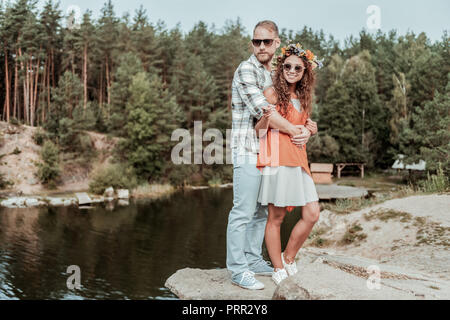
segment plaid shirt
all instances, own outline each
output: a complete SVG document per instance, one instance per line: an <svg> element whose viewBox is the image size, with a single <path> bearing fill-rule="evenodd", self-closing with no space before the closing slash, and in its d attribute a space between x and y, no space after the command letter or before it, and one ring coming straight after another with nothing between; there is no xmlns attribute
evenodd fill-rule
<svg viewBox="0 0 450 320"><path fill-rule="evenodd" d="M256 156L259 151L259 142L254 129L255 122L262 117L263 113L262 107L270 105L269 104L263 94L264 89L272 84L271 74L257 59L253 54L248 60L241 63L235 72L232 84L232 129L231 133L232 137L230 145L233 154Z"/></svg>

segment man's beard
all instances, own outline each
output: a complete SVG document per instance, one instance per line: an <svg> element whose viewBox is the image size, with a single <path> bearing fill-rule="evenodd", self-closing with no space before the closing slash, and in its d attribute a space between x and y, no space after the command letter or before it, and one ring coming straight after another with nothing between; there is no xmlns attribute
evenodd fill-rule
<svg viewBox="0 0 450 320"><path fill-rule="evenodd" d="M268 53L264 53L264 55L263 57L261 53L257 53L259 54L256 54L257 59L260 63L265 64L271 61L273 57L273 55L269 55Z"/></svg>

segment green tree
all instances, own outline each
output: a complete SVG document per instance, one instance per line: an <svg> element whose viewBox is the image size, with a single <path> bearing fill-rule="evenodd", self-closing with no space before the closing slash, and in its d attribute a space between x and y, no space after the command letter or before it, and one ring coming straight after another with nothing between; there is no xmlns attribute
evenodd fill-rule
<svg viewBox="0 0 450 320"><path fill-rule="evenodd" d="M61 25L62 13L59 7L59 1L55 5L52 0L48 0L45 4L42 12L40 16L40 22L43 32L43 45L45 53L43 74L39 99L39 109L41 116L40 120L41 124L45 122L47 114L50 113L51 103L51 88L56 87L59 77L58 62L60 54L62 50L63 42L62 38L63 36L61 31L62 27Z"/></svg>
<svg viewBox="0 0 450 320"><path fill-rule="evenodd" d="M320 133L312 137L308 143L308 158L310 162L335 162L339 160L339 151L340 147L334 138L326 134Z"/></svg>
<svg viewBox="0 0 450 320"><path fill-rule="evenodd" d="M427 162L427 170L434 171L438 169L439 163L441 163L443 170L448 176L450 165L449 157L450 151L450 90L450 80L444 93L437 92L435 98L431 101L427 102L423 107L417 106L412 114L411 121L413 127L406 127L403 132L405 136L401 141L401 152L406 155L404 163L415 163L422 159Z"/></svg>
<svg viewBox="0 0 450 320"><path fill-rule="evenodd" d="M428 101L433 100L437 90L442 86L440 82L442 78L441 76L442 72L441 67L444 63L442 57L429 49L425 51L413 61L411 69L408 76L411 87L409 94L411 106L423 106Z"/></svg>
<svg viewBox="0 0 450 320"><path fill-rule="evenodd" d="M139 9L136 11L131 28L131 50L138 56L141 61L145 71L151 73L159 72L163 62L161 58L162 50L159 39L157 38L155 28L149 23L146 11L141 4Z"/></svg>
<svg viewBox="0 0 450 320"><path fill-rule="evenodd" d="M59 152L58 148L54 143L49 140L45 141L41 151L41 157L42 161L36 164L38 168L36 175L39 180L44 184L54 187L61 173L59 165Z"/></svg>
<svg viewBox="0 0 450 320"><path fill-rule="evenodd" d="M180 120L181 113L174 97L170 96L167 90L163 88L160 78L155 75L149 76L146 72L141 72L134 76L129 89L131 94L127 104L128 120L126 127L127 132L127 136L122 147L127 153L127 160L135 169L138 176L147 179L157 180L170 158L170 151L173 144L170 140L172 132L178 127Z"/></svg>
<svg viewBox="0 0 450 320"><path fill-rule="evenodd" d="M112 72L114 69L117 45L116 39L118 38L118 29L119 21L117 17L115 16L114 7L111 0L108 0L104 5L101 11L102 14L98 22L98 49L101 67L100 70L99 104L102 109L106 92L106 98L107 108L105 113L108 118L110 114L111 89L113 78Z"/></svg>
<svg viewBox="0 0 450 320"><path fill-rule="evenodd" d="M409 117L408 108L408 93L410 89L410 86L407 82L404 74L400 73L398 76L394 74L392 75L393 87L391 100L387 104L389 111L389 141L391 145L388 149L387 152L392 159L396 159L398 155L401 136L403 134L402 129L404 125Z"/></svg>
<svg viewBox="0 0 450 320"><path fill-rule="evenodd" d="M89 91L88 93L89 86L90 64L93 57L96 53L96 49L94 43L98 41L95 28L92 22L92 12L88 10L83 16L83 20L80 26L75 46L78 53L82 58L81 60L82 64L81 70L82 70L81 76L83 83L83 109L86 110L88 106Z"/></svg>
<svg viewBox="0 0 450 320"><path fill-rule="evenodd" d="M339 79L328 89L326 98L324 104L319 109L320 121L319 126L324 135L332 137L340 145L337 161L345 162L356 161L362 161L360 143L361 145L360 132L355 131L355 119L359 119L360 115L350 95L350 89L344 85L343 81Z"/></svg>
<svg viewBox="0 0 450 320"><path fill-rule="evenodd" d="M159 59L161 62L160 75L164 84L170 84L172 76L174 72L174 66L175 56L178 52L184 48L183 35L179 23L176 27L169 31L165 29L164 23L160 22L155 28L156 33L159 41L160 51L160 55Z"/></svg>
<svg viewBox="0 0 450 320"><path fill-rule="evenodd" d="M72 143L75 135L77 134L77 129L74 125L73 118L73 113L76 108L82 108L82 96L83 88L78 76L67 70L58 82L58 87L52 89L52 111L44 125L44 127L49 133L52 140L57 142L61 140L61 146L66 149L70 149L77 146Z"/></svg>
<svg viewBox="0 0 450 320"><path fill-rule="evenodd" d="M371 168L382 151L383 135L386 131L385 113L382 112L376 90L375 72L368 51L363 51L362 53L347 60L338 80L331 86L327 93L327 97L323 106L320 111L320 120L325 132L336 140L340 147L340 153L341 161L364 161Z"/></svg>
<svg viewBox="0 0 450 320"><path fill-rule="evenodd" d="M115 74L115 79L111 88L111 116L107 123L108 127L108 131L118 136L124 137L126 134L126 130L125 126L128 120L128 112L126 106L131 94L129 90L134 76L140 72L145 71L140 60L135 53L128 52L119 57L119 65Z"/></svg>
<svg viewBox="0 0 450 320"><path fill-rule="evenodd" d="M237 21L227 20L223 29L220 34L215 36L212 43L213 51L210 56L211 62L209 62L211 65L208 72L214 77L218 90L218 97L221 110L225 108L229 110L228 121L231 121L231 85L234 74L234 72L241 62L248 59L251 53L250 48L250 38L246 35L246 31L240 19L235 20Z"/></svg>

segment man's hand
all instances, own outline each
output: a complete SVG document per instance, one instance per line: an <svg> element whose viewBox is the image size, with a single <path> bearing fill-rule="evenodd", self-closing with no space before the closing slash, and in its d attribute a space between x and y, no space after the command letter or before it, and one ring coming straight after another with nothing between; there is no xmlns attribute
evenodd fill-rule
<svg viewBox="0 0 450 320"><path fill-rule="evenodd" d="M316 134L318 130L317 123L313 121L309 118L308 118L305 127L306 125L306 127L311 133L311 135L315 135Z"/></svg>
<svg viewBox="0 0 450 320"><path fill-rule="evenodd" d="M263 112L263 116L268 117L266 118L270 117L271 114L276 111L276 107L274 105L270 104L264 107L262 107Z"/></svg>
<svg viewBox="0 0 450 320"><path fill-rule="evenodd" d="M302 125L296 125L296 127L300 129L302 133L298 135L292 136L291 139L292 143L299 147L299 148L303 149L303 147L308 141L311 135L311 133L309 129Z"/></svg>
<svg viewBox="0 0 450 320"><path fill-rule="evenodd" d="M256 132L257 137L260 138L264 136L266 134L269 127L270 117L276 110L275 106L271 105L267 105L269 106L262 107L263 112L263 116L259 119L254 128Z"/></svg>

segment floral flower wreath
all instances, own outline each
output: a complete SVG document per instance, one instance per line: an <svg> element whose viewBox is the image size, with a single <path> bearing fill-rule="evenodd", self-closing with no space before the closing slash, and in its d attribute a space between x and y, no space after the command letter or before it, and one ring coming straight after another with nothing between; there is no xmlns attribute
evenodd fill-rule
<svg viewBox="0 0 450 320"><path fill-rule="evenodd" d="M288 41L288 45L282 48L281 49L281 53L274 62L275 65L280 62L281 62L282 58L287 57L291 55L297 55L298 57L302 57L304 56L308 62L312 65L312 67L313 71L316 67L319 67L319 69L323 67L323 60L325 59L320 60L309 50L304 50L299 42L298 44L289 43L292 41Z"/></svg>

